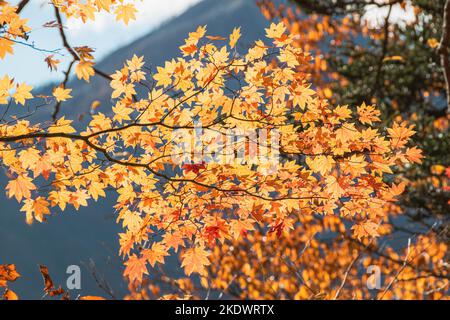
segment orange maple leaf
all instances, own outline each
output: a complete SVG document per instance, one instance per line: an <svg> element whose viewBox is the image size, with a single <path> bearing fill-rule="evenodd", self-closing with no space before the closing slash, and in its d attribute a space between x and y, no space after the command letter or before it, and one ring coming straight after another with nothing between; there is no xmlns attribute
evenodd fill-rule
<svg viewBox="0 0 450 320"><path fill-rule="evenodd" d="M129 257L129 259L125 263L126 268L124 272L124 276L129 278L130 282L138 281L139 283L142 282L143 276L144 274L148 274L146 263L147 262L146 258L142 257L140 258L134 254Z"/></svg>
<svg viewBox="0 0 450 320"><path fill-rule="evenodd" d="M182 267L184 267L185 272L188 276L194 273L198 273L201 275L205 276L207 272L205 266L211 265L208 257L209 253L205 251L204 247L196 247L188 249L182 256Z"/></svg>

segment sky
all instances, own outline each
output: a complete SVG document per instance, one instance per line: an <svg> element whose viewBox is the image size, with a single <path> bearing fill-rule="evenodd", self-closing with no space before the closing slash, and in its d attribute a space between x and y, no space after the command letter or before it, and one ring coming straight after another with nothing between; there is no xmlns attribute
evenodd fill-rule
<svg viewBox="0 0 450 320"><path fill-rule="evenodd" d="M90 21L84 24L79 19L70 19L65 22L66 31L69 43L73 46L87 45L95 49L95 57L97 61L106 55L153 30L169 19L180 14L202 0L144 0L135 2L138 10L137 19L126 26L121 22L115 21L114 15L102 12L98 14L95 21ZM8 55L4 60L0 61L0 78L5 74L13 76L19 82L26 82L34 86L42 85L47 82L60 80L64 77L61 72L50 72L44 60L48 53L39 52L31 48L21 45L14 45L14 56ZM32 0L21 13L21 17L29 19L28 25L33 29L30 35L30 40L36 47L48 50L62 49L62 47L57 28L42 28L43 23L55 20L52 9L47 0ZM61 60L60 69L63 70L65 65L70 61L70 55L63 50L59 51L64 55L54 54L54 58ZM14 4L20 1L10 1Z"/></svg>
<svg viewBox="0 0 450 320"><path fill-rule="evenodd" d="M95 21L90 21L82 24L81 20L72 18L65 22L66 32L69 42L73 46L79 46L86 45L95 49L95 57L97 61L106 55L153 30L169 19L182 13L190 7L203 0L144 0L136 2L138 11L137 18L126 26L121 22L116 22L114 16L105 12L98 13ZM44 61L48 53L40 52L23 45L14 45L15 56L8 55L4 60L0 61L0 78L5 74L11 75L17 82L26 82L34 86L42 85L48 82L59 82L63 77L62 72L51 72ZM47 0L32 0L22 12L21 16L29 19L28 25L33 29L30 35L30 41L38 48L49 50L62 49L61 41L57 28L42 28L44 23L54 20L53 11ZM368 6L366 17L374 26L378 22L383 21L387 13L387 8L380 9L375 6ZM391 22L397 22L401 20L409 20L412 16L412 10L407 8L406 12L395 6L391 16ZM72 58L64 49L53 57L62 61L59 67L63 71Z"/></svg>

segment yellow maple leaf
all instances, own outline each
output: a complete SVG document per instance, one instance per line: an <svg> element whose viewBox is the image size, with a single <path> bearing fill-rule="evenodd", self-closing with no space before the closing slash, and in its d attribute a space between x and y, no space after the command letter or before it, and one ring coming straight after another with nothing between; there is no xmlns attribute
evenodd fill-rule
<svg viewBox="0 0 450 320"><path fill-rule="evenodd" d="M271 27L265 29L267 38L271 38L275 39L279 38L283 35L286 30L286 28L283 22L281 22L277 24L273 23L269 26Z"/></svg>
<svg viewBox="0 0 450 320"><path fill-rule="evenodd" d="M13 42L5 37L6 38L0 38L0 59L4 59L4 58L8 52L11 56L14 52L14 51L12 47Z"/></svg>
<svg viewBox="0 0 450 320"><path fill-rule="evenodd" d="M24 204L20 210L21 211L26 213L26 220L27 224L32 224L33 220L33 218L40 222L46 221L45 220L45 215L50 215L50 211L48 207L49 206L49 202L45 199L43 197L39 197L35 199L25 199Z"/></svg>
<svg viewBox="0 0 450 320"><path fill-rule="evenodd" d="M234 28L232 34L231 32L229 44L231 48L234 48L237 42L241 36L241 31L240 33L241 28L240 27L238 28Z"/></svg>
<svg viewBox="0 0 450 320"><path fill-rule="evenodd" d="M24 168L29 169L34 169L36 165L40 158L40 151L34 148L30 148L30 149L23 150L19 152L19 161L21 162L21 166Z"/></svg>
<svg viewBox="0 0 450 320"><path fill-rule="evenodd" d="M130 4L122 4L117 7L115 12L117 21L123 20L123 21L127 26L129 22L131 20L135 20L136 18L135 13L136 15L137 11L134 5Z"/></svg>
<svg viewBox="0 0 450 320"><path fill-rule="evenodd" d="M5 104L8 102L7 98L8 98L10 94L9 92L13 87L13 80L12 80L7 76L9 75L5 75L1 80L0 78L0 104Z"/></svg>
<svg viewBox="0 0 450 320"><path fill-rule="evenodd" d="M13 197L13 196L18 200L16 201L20 201L24 198L30 198L31 196L31 192L32 190L36 190L36 186L32 183L32 179L26 176L20 175L15 179L10 181L6 187L7 193L9 198Z"/></svg>
<svg viewBox="0 0 450 320"><path fill-rule="evenodd" d="M34 98L30 91L34 88L24 83L20 83L22 84L17 84L15 93L11 96L14 98L15 102L20 104L25 105L25 101L28 99Z"/></svg>
<svg viewBox="0 0 450 320"><path fill-rule="evenodd" d="M337 117L340 120L351 118L352 112L348 107L349 106L345 105L343 106L339 106L334 109L333 112Z"/></svg>
<svg viewBox="0 0 450 320"><path fill-rule="evenodd" d="M144 64L144 56L142 56L138 57L137 55L133 55L132 59L131 60L127 60L127 64L131 72L135 71L140 70Z"/></svg>
<svg viewBox="0 0 450 320"><path fill-rule="evenodd" d="M59 86L53 89L53 95L56 99L58 103L59 102L65 101L73 97L69 94L72 92L72 89L66 89L62 86Z"/></svg>
<svg viewBox="0 0 450 320"><path fill-rule="evenodd" d="M104 197L106 197L106 195L104 191L105 186L101 183L96 181L92 181L94 182L91 182L88 188L88 192L91 197L96 201L97 201L99 196Z"/></svg>
<svg viewBox="0 0 450 320"><path fill-rule="evenodd" d="M322 173L320 174L324 175L332 169L333 165L335 162L333 158L331 156L319 155L320 156L311 157L307 157L306 160L307 165L309 166L312 171Z"/></svg>
<svg viewBox="0 0 450 320"><path fill-rule="evenodd" d="M72 133L76 132L74 128L70 125L72 122L72 120L68 120L64 118L66 117L61 117L56 123L50 127L49 126L48 132L53 133Z"/></svg>
<svg viewBox="0 0 450 320"><path fill-rule="evenodd" d="M94 63L90 61L81 60L77 65L75 68L75 72L78 78L79 79L83 79L87 82L89 82L90 77L95 75L95 72L93 68Z"/></svg>
<svg viewBox="0 0 450 320"><path fill-rule="evenodd" d="M111 0L95 0L95 3L99 10L103 9L104 10L108 12L110 12L110 8L112 3Z"/></svg>
<svg viewBox="0 0 450 320"><path fill-rule="evenodd" d="M157 73L153 75L153 77L157 82L157 86L162 86L166 87L172 84L172 74L165 69L167 68L157 67Z"/></svg>

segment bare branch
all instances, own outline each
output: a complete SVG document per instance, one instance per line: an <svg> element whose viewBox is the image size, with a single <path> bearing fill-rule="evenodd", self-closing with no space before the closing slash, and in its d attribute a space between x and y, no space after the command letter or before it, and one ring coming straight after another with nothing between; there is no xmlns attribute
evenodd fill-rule
<svg viewBox="0 0 450 320"><path fill-rule="evenodd" d="M29 2L29 0L22 0L18 5L18 7L16 11L17 14L19 14Z"/></svg>
<svg viewBox="0 0 450 320"><path fill-rule="evenodd" d="M446 0L443 17L442 34L440 42L437 51L439 53L441 60L441 64L443 71L444 76L446 85L447 105L447 113L450 113L450 63L448 55L448 47L450 43L450 0Z"/></svg>

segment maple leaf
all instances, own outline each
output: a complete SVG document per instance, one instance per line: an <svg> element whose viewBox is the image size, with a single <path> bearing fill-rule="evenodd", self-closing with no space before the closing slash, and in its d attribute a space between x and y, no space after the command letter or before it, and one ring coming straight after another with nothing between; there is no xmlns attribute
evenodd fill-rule
<svg viewBox="0 0 450 320"><path fill-rule="evenodd" d="M102 9L108 12L110 12L110 8L112 3L112 0L95 0L95 3L99 10Z"/></svg>
<svg viewBox="0 0 450 320"><path fill-rule="evenodd" d="M124 276L129 278L130 282L136 282L141 283L143 278L143 275L148 273L146 265L147 260L146 259L142 257L140 258L134 254L129 257L128 261L124 262L126 267L124 272Z"/></svg>
<svg viewBox="0 0 450 320"><path fill-rule="evenodd" d="M123 226L128 229L132 231L136 231L140 228L142 221L142 220L141 216L139 212L129 210L125 210L122 215L122 212L120 216L122 219L123 217Z"/></svg>
<svg viewBox="0 0 450 320"><path fill-rule="evenodd" d="M154 243L151 248L152 249L146 249L142 251L142 257L149 262L149 263L153 268L156 263L164 263L164 258L169 255L166 248L163 244L159 243Z"/></svg>
<svg viewBox="0 0 450 320"><path fill-rule="evenodd" d="M90 61L81 60L76 66L75 68L75 72L78 78L79 79L83 79L87 82L89 82L90 77L95 75L95 72L93 68L94 63Z"/></svg>
<svg viewBox="0 0 450 320"><path fill-rule="evenodd" d="M20 83L22 84L17 84L15 93L11 96L14 98L15 102L20 104L25 105L25 101L28 99L34 98L30 91L34 88L24 83Z"/></svg>
<svg viewBox="0 0 450 320"><path fill-rule="evenodd" d="M40 159L40 151L36 149L32 148L24 150L22 150L19 154L19 160L24 168L29 169L27 168L31 169L35 168L36 164Z"/></svg>
<svg viewBox="0 0 450 320"><path fill-rule="evenodd" d="M68 120L64 118L66 117L60 117L62 118L58 119L56 123L52 126L48 128L48 132L53 133L73 133L77 131L71 126L72 120Z"/></svg>
<svg viewBox="0 0 450 320"><path fill-rule="evenodd" d="M157 81L157 85L166 87L170 85L172 82L172 74L170 70L167 70L167 68L163 68L158 66L157 69L157 73L152 77Z"/></svg>
<svg viewBox="0 0 450 320"><path fill-rule="evenodd" d="M332 169L335 162L333 158L330 156L325 156L321 155L319 156L311 157L307 157L306 160L307 165L309 166L312 171L322 173L320 174L324 175Z"/></svg>
<svg viewBox="0 0 450 320"><path fill-rule="evenodd" d="M286 28L283 22L281 22L277 24L273 23L269 26L271 27L265 29L266 33L266 35L268 38L272 38L276 39L281 38L281 37L284 33L286 30Z"/></svg>
<svg viewBox="0 0 450 320"><path fill-rule="evenodd" d="M99 196L104 197L106 197L105 190L104 192L105 187L102 183L94 181L89 184L88 191L89 195L96 201L97 201Z"/></svg>
<svg viewBox="0 0 450 320"><path fill-rule="evenodd" d="M352 226L353 233L354 237L360 240L365 237L379 237L379 235L378 231L379 227L378 224L371 221L366 221L362 223Z"/></svg>
<svg viewBox="0 0 450 320"><path fill-rule="evenodd" d="M192 56L196 53L198 49L197 45L193 44L190 44L182 46L180 48L185 56L189 55Z"/></svg>
<svg viewBox="0 0 450 320"><path fill-rule="evenodd" d="M326 190L334 197L332 198L340 198L345 192L345 191L340 185L338 179L335 177L331 175L326 178L327 186Z"/></svg>
<svg viewBox="0 0 450 320"><path fill-rule="evenodd" d="M234 48L237 42L241 36L241 31L240 33L241 28L240 27L238 28L234 28L232 34L230 36L229 40L229 44L231 48Z"/></svg>
<svg viewBox="0 0 450 320"><path fill-rule="evenodd" d="M197 44L200 39L206 34L206 26L199 26L194 32L190 32L189 35L188 39L186 40L186 44Z"/></svg>
<svg viewBox="0 0 450 320"><path fill-rule="evenodd" d="M120 255L125 255L125 256L129 255L130 252L134 244L135 237L134 236L132 233L133 232L127 232L125 233L120 233L119 236L120 249L119 252Z"/></svg>
<svg viewBox="0 0 450 320"><path fill-rule="evenodd" d="M56 99L57 103L58 102L66 101L68 99L72 98L72 96L70 94L72 90L73 89L65 89L63 85L61 85L53 89L53 95Z"/></svg>
<svg viewBox="0 0 450 320"><path fill-rule="evenodd" d="M13 197L14 196L19 202L24 198L30 198L31 196L31 192L32 190L36 190L36 186L32 183L32 179L26 176L20 175L15 179L10 181L6 187L7 193L9 198Z"/></svg>
<svg viewBox="0 0 450 320"><path fill-rule="evenodd" d="M43 178L47 180L48 180L52 169L52 167L48 157L43 157L39 158L35 163L33 172L34 178L35 178L42 174Z"/></svg>
<svg viewBox="0 0 450 320"><path fill-rule="evenodd" d="M16 270L16 266L13 264L0 264L0 287L5 287L7 286L7 282L14 282L18 277L19 279L20 275Z"/></svg>
<svg viewBox="0 0 450 320"><path fill-rule="evenodd" d="M89 196L86 190L78 190L76 191L71 193L69 197L69 203L71 203L75 208L77 211L80 207L81 206L88 206L87 201L89 198Z"/></svg>
<svg viewBox="0 0 450 320"><path fill-rule="evenodd" d="M61 296L62 294L62 299L64 300L68 300L68 293L60 286L57 288L55 288L52 280L49 274L48 268L47 267L43 265L39 265L39 269L44 281L44 292L50 296L50 297Z"/></svg>
<svg viewBox="0 0 450 320"><path fill-rule="evenodd" d="M367 106L364 102L361 106L357 107L357 112L359 116L359 121L364 124L367 124L372 125L373 122L381 121L382 120L378 117L381 113L381 112L371 105Z"/></svg>
<svg viewBox="0 0 450 320"><path fill-rule="evenodd" d="M43 265L39 265L40 272L43 278L44 282L44 292L48 293L55 288L52 280L49 274L48 268L47 267Z"/></svg>
<svg viewBox="0 0 450 320"><path fill-rule="evenodd" d="M135 13L136 15L137 11L134 5L130 4L121 4L116 8L115 12L117 21L123 20L123 21L127 26L129 22L131 20L135 20L136 18Z"/></svg>
<svg viewBox="0 0 450 320"><path fill-rule="evenodd" d="M280 221L280 222L275 224L271 226L268 232L269 233L274 233L276 234L277 238L280 238L285 227L284 221Z"/></svg>
<svg viewBox="0 0 450 320"><path fill-rule="evenodd" d="M393 184L387 191L383 193L383 195L387 202L388 201L394 201L396 197L400 195L404 192L406 186L406 182L402 182L398 184Z"/></svg>
<svg viewBox="0 0 450 320"><path fill-rule="evenodd" d="M167 247L168 249L173 248L176 253L181 245L183 248L185 245L185 243L182 237L176 233L166 233L164 236L164 243Z"/></svg>
<svg viewBox="0 0 450 320"><path fill-rule="evenodd" d="M186 275L190 275L193 273L197 273L204 276L208 273L205 267L211 264L208 258L210 254L206 252L203 246L198 247L194 247L186 250L182 256L182 267L184 268Z"/></svg>
<svg viewBox="0 0 450 320"><path fill-rule="evenodd" d="M0 104L5 104L7 103L7 99L9 95L9 91L13 88L13 80L11 79L6 75L1 79L0 80Z"/></svg>
<svg viewBox="0 0 450 320"><path fill-rule="evenodd" d="M339 106L334 109L333 108L333 112L337 117L340 120L351 118L352 112L348 107L348 106L344 105L346 106Z"/></svg>
<svg viewBox="0 0 450 320"><path fill-rule="evenodd" d="M57 71L57 67L58 65L61 61L57 59L53 59L53 56L55 55L50 55L45 58L45 62L46 62L48 67L50 70L51 71Z"/></svg>
<svg viewBox="0 0 450 320"><path fill-rule="evenodd" d="M12 47L13 42L6 37L4 38L0 38L0 59L4 59L7 53L12 55L14 52L13 48Z"/></svg>
<svg viewBox="0 0 450 320"><path fill-rule="evenodd" d="M133 55L132 59L127 61L127 64L131 72L135 71L140 70L144 64L143 60L144 58L144 56L142 56L138 57L137 55Z"/></svg>
<svg viewBox="0 0 450 320"><path fill-rule="evenodd" d="M404 146L405 146L408 141L409 138L415 134L415 131L411 129L415 126L411 125L409 126L408 127L406 122L399 123L395 121L392 128L387 128L388 133L391 138L391 145L395 148L400 148Z"/></svg>
<svg viewBox="0 0 450 320"><path fill-rule="evenodd" d="M79 47L74 47L74 50L77 52L81 59L82 60L88 61L89 60L93 60L94 58L92 54L92 53L96 51L92 48L88 46L77 46Z"/></svg>
<svg viewBox="0 0 450 320"><path fill-rule="evenodd" d="M422 154L422 150L421 150L416 147L411 147L413 148L408 148L405 153L405 154L409 161L411 161L419 164L422 163L422 159L425 157Z"/></svg>
<svg viewBox="0 0 450 320"><path fill-rule="evenodd" d="M54 190L49 193L49 200L51 201L51 205L54 206L58 205L59 206L61 210L65 210L66 206L70 199L69 193L67 191L63 190L59 190L59 191Z"/></svg>
<svg viewBox="0 0 450 320"><path fill-rule="evenodd" d="M185 164L181 167L185 170L186 173L191 172L195 172L193 173L197 174L201 171L200 170L206 169L206 165L203 163L201 164Z"/></svg>
<svg viewBox="0 0 450 320"><path fill-rule="evenodd" d="M230 222L230 233L233 235L234 239L238 239L240 237L244 235L249 231L251 231L255 230L254 223L255 221L252 219L246 219L244 220L234 220Z"/></svg>
<svg viewBox="0 0 450 320"><path fill-rule="evenodd" d="M28 224L32 224L33 220L33 218L40 222L44 222L45 220L45 215L50 215L49 204L49 202L42 197L39 197L35 199L25 199L24 204L20 210L21 211L26 213L26 221Z"/></svg>

